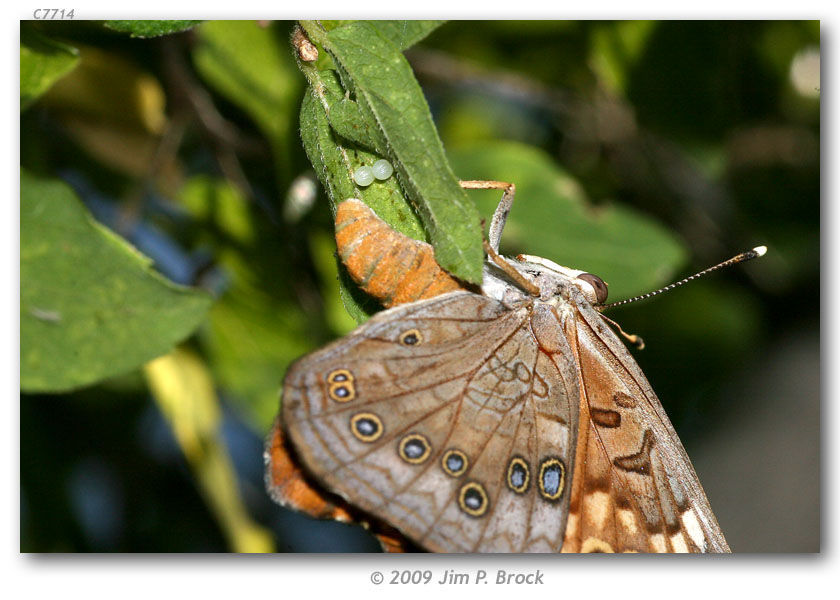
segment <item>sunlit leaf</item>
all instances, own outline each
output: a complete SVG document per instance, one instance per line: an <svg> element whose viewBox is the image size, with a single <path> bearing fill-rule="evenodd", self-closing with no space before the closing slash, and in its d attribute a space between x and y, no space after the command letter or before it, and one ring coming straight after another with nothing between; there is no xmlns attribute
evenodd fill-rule
<svg viewBox="0 0 840 600"><path fill-rule="evenodd" d="M179 348L148 363L144 369L150 389L162 412L169 423L208 503L215 514L233 552L273 552L273 545L270 532L256 524L248 514L239 493L237 479L227 448L221 435L221 411L210 372L205 364L194 354Z"/></svg>
<svg viewBox="0 0 840 600"><path fill-rule="evenodd" d="M20 105L23 110L50 88L54 83L73 69L79 61L78 51L72 47L42 36L26 27L21 27L20 54Z"/></svg>
<svg viewBox="0 0 840 600"><path fill-rule="evenodd" d="M405 50L420 41L446 21L420 20L376 20L374 21L367 21L376 31L386 38L400 50ZM324 30L328 31L354 23L354 20L322 20L318 22Z"/></svg>
<svg viewBox="0 0 840 600"><path fill-rule="evenodd" d="M357 187L352 178L353 171L363 164L372 164L377 157L357 147L341 147L330 125L322 102L328 102L335 97L323 92L319 97L313 86L305 96L301 110L301 137L307 154L326 189L334 214L337 203L349 198L360 198L383 219L399 231L416 239L425 240L425 233L416 215L411 209L394 177L385 182L376 182L365 188ZM358 324L382 308L379 304L362 292L349 276L343 267L339 266L340 295L346 310ZM328 72L322 80L322 90L328 90L331 76Z"/></svg>
<svg viewBox="0 0 840 600"><path fill-rule="evenodd" d="M21 388L27 391L64 391L92 384L108 377L124 373L167 351L191 334L204 319L212 300L207 294L172 284L153 270L149 260L118 236L94 221L69 187L58 181L42 179L22 171L21 176L21 272L20 312L21 324Z"/></svg>

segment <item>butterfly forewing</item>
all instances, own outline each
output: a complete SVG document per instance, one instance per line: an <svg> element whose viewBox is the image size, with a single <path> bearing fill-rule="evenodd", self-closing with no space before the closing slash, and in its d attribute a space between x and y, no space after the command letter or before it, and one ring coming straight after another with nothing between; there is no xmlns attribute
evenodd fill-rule
<svg viewBox="0 0 840 600"><path fill-rule="evenodd" d="M305 466L325 485L368 512L391 523L424 548L441 551L557 551L562 544L577 420L578 392L575 370L564 367L566 380L556 365L569 365L571 348L557 338L540 347L533 336L531 304L512 311L493 299L464 291L383 312L350 336L296 363L286 378L284 393L284 424Z"/></svg>
<svg viewBox="0 0 840 600"><path fill-rule="evenodd" d="M574 331L571 336L582 383L581 426L571 510L564 551L721 552L729 551L694 471L661 405L635 361L596 311L582 302L578 305Z"/></svg>

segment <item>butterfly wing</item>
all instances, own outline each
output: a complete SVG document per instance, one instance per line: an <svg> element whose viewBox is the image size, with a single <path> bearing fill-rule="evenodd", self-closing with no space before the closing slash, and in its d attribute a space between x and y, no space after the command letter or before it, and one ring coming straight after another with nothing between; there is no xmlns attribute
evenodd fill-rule
<svg viewBox="0 0 840 600"><path fill-rule="evenodd" d="M407 541L394 529L382 521L370 521L342 499L330 493L313 483L296 462L284 433L281 420L278 415L267 439L264 455L266 466L265 480L266 488L273 500L282 506L304 513L316 519L326 519L349 523L357 522L363 524L379 541L384 552L407 552Z"/></svg>
<svg viewBox="0 0 840 600"><path fill-rule="evenodd" d="M555 319L545 307L528 304L512 311L494 299L465 292L456 292L382 312L349 336L301 360L291 368L285 380L283 418L287 434L305 468L326 487L372 515L389 522L416 543L432 551L557 551L563 543L578 417L578 381L569 344L558 322L551 323L556 334L537 345L532 326L536 318Z"/></svg>
<svg viewBox="0 0 840 600"><path fill-rule="evenodd" d="M692 466L665 412L642 372L625 347L596 311L584 301L580 301L566 331L580 367L581 393L581 421L569 518L563 550L571 552L607 551L668 552L730 552Z"/></svg>

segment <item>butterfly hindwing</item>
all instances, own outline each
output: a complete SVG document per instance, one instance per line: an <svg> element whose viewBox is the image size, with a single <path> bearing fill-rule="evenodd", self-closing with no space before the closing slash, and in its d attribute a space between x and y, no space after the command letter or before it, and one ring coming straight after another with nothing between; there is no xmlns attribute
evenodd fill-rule
<svg viewBox="0 0 840 600"><path fill-rule="evenodd" d="M466 292L457 292L382 312L350 336L296 363L287 375L284 391L284 425L306 468L329 488L375 516L386 520L424 548L441 551L557 551L563 541L577 417L576 381L564 381L555 363L568 364L570 347L561 360L539 348L532 335L530 306L511 311L495 300ZM567 368L567 377L577 377Z"/></svg>

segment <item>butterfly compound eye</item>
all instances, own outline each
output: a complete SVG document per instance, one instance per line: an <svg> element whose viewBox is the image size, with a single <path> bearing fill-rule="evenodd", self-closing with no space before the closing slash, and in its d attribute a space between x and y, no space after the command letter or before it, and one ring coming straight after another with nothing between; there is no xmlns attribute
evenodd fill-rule
<svg viewBox="0 0 840 600"><path fill-rule="evenodd" d="M588 273L582 273L576 277L588 283L589 283L595 291L596 299L598 304L602 304L607 300L608 294L608 288L606 283L598 276Z"/></svg>

